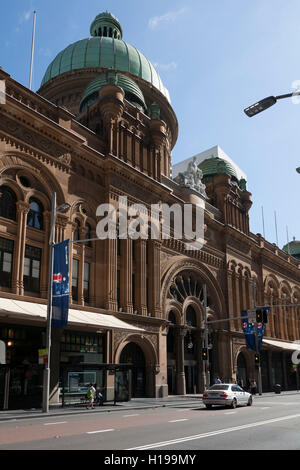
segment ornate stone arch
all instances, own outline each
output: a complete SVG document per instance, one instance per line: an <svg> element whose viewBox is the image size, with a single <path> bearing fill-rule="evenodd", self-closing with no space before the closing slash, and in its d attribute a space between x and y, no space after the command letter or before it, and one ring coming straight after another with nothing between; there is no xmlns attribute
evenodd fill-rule
<svg viewBox="0 0 300 470"><path fill-rule="evenodd" d="M277 294L279 294L280 283L279 282L276 276L272 274L268 274L265 278L264 283L264 289L266 293L268 290L269 289L275 289L277 290Z"/></svg>
<svg viewBox="0 0 300 470"><path fill-rule="evenodd" d="M59 205L65 203L65 197L62 189L60 184L56 178L53 174L47 167L26 154L18 151L8 151L10 152L5 152L0 161L0 177L9 169L24 170L39 180L46 194L48 195L49 201L51 201L53 192L56 192L57 196L57 204Z"/></svg>
<svg viewBox="0 0 300 470"><path fill-rule="evenodd" d="M225 299L219 283L208 268L199 261L190 258L179 256L171 258L165 266L162 276L161 303L164 314L165 315L169 308L169 298L170 300L169 291L171 286L177 276L184 272L189 272L193 273L201 279L203 283L206 283L207 287L207 294L214 297L215 315L218 317L225 315L226 309Z"/></svg>
<svg viewBox="0 0 300 470"><path fill-rule="evenodd" d="M159 363L158 356L157 347L154 343L155 339L153 338L149 339L148 335L134 334L130 334L125 337L121 336L116 342L114 350L113 358L113 362L117 364L119 363L122 351L126 345L132 342L136 344L140 347L144 354L147 367L148 366L153 366L153 367Z"/></svg>
<svg viewBox="0 0 300 470"><path fill-rule="evenodd" d="M25 196L24 192L17 182L11 178L3 176L0 175L0 187L2 186L6 186L11 189L14 193L16 197L17 201L23 201L25 200Z"/></svg>

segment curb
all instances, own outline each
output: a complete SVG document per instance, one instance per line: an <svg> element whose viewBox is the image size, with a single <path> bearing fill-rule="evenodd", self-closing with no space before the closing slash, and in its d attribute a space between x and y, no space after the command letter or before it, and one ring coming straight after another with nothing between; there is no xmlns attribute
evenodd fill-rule
<svg viewBox="0 0 300 470"><path fill-rule="evenodd" d="M204 407L202 400L202 395L198 395L197 399L185 396L178 400L155 403L151 402L149 404L145 403L128 405L127 402L122 402L125 404L107 405L99 407L95 407L93 411L95 413L106 413L119 411L139 410L151 408L170 407L181 407L184 405L199 405ZM92 411L85 408L56 408L49 409L49 413L45 413L40 410L21 410L25 414L20 414L20 410L15 410L0 411L0 421L9 421L21 419L25 419L46 417L65 416L69 415L91 413ZM267 392L261 395L255 395L255 400L261 398L291 395L296 395L300 394L300 391L284 391L279 394L272 392Z"/></svg>

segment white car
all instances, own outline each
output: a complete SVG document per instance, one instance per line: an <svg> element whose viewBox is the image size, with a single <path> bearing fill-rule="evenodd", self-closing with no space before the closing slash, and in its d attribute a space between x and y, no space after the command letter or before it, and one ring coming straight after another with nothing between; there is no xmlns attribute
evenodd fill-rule
<svg viewBox="0 0 300 470"><path fill-rule="evenodd" d="M252 406L252 395L244 390L237 384L225 384L216 384L212 386L208 389L204 391L203 396L203 402L208 409L212 408L213 405L228 406L235 409L239 405L243 405Z"/></svg>

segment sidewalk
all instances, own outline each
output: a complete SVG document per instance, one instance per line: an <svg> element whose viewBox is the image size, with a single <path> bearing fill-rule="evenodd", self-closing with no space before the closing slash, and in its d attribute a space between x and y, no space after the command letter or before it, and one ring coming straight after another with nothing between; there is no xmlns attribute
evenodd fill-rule
<svg viewBox="0 0 300 470"><path fill-rule="evenodd" d="M169 406L203 406L202 401L202 394L194 394L192 395L173 395L162 398L134 398L127 402L117 402L116 405L110 402L106 403L102 406L97 406L92 410L88 409L83 405L74 406L70 405L63 408L60 406L54 406L49 408L49 413L42 412L42 409L18 410L0 410L0 422L3 421L39 417L39 418L49 416L47 417L70 415L74 414L111 412L123 410L135 410L151 408L155 408ZM256 394L254 400L267 397L276 397L286 395L300 395L300 391L284 391L277 395L273 392L267 392L260 395Z"/></svg>

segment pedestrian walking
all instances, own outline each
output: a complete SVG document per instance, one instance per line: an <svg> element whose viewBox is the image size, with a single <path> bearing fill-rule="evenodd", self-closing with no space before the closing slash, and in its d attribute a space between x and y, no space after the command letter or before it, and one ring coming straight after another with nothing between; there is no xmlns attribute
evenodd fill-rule
<svg viewBox="0 0 300 470"><path fill-rule="evenodd" d="M104 401L104 398L100 390L101 389L97 389L97 384L94 385L94 386L96 390L95 394L95 398L96 404L99 404L97 405L102 406Z"/></svg>
<svg viewBox="0 0 300 470"><path fill-rule="evenodd" d="M250 388L250 392L252 395L256 395L257 389L256 381L254 380L252 380Z"/></svg>
<svg viewBox="0 0 300 470"><path fill-rule="evenodd" d="M218 377L216 377L215 384L221 384L222 382L220 378Z"/></svg>
<svg viewBox="0 0 300 470"><path fill-rule="evenodd" d="M92 382L90 385L87 393L88 403L87 409L94 409L94 403L96 390L93 385Z"/></svg>

